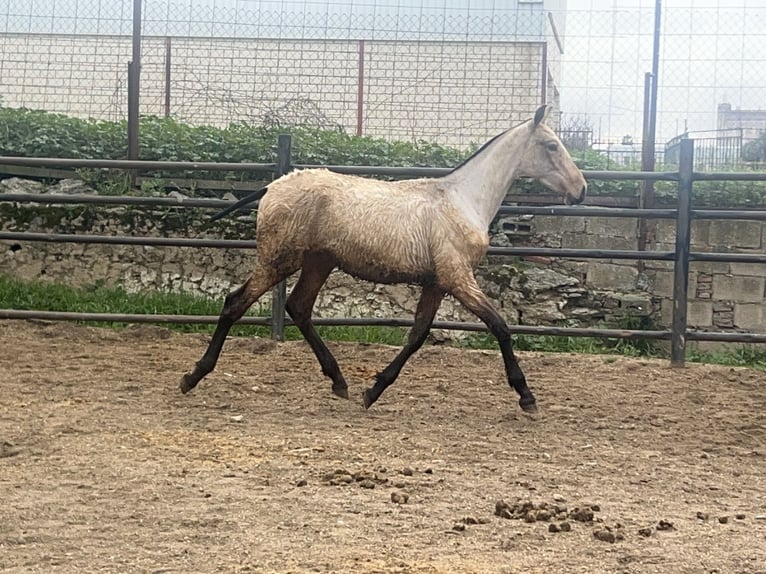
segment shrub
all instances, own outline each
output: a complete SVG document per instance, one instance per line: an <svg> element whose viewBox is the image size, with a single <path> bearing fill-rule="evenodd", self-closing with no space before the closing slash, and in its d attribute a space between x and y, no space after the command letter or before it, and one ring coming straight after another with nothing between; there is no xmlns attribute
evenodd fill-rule
<svg viewBox="0 0 766 574"><path fill-rule="evenodd" d="M170 118L143 116L140 121L140 159L166 161L272 163L276 161L278 133L290 133L293 137L292 162L298 164L339 165L452 167L456 165L476 149L477 143L464 150L427 141L391 141L381 138L351 135L340 129L325 129L301 127L281 128L234 123L225 128L206 125L191 126ZM44 111L0 106L0 155L12 156L123 159L127 153L127 121L87 120ZM758 206L766 204L766 185L762 182L697 182L695 186L695 204L699 206ZM153 171L141 174L149 177L202 179L261 180L270 178L270 173L256 172ZM80 176L103 193L127 193L131 183L120 170L80 170ZM589 185L589 192L594 195L637 196L640 187L637 181L593 181ZM616 169L606 156L590 148L572 150L573 159L582 170ZM655 186L658 198L674 201L676 185L670 182L658 182ZM515 193L546 193L540 185L530 180L520 180L514 187ZM144 192L157 190L160 186L144 185Z"/></svg>

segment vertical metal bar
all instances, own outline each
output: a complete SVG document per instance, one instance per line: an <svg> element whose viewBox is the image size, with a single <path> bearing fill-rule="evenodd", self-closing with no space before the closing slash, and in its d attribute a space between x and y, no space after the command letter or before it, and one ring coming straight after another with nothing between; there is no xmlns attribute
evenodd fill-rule
<svg viewBox="0 0 766 574"><path fill-rule="evenodd" d="M363 124L364 102L364 86L365 64L365 40L358 40L358 83L357 106L357 119L356 136L363 136Z"/></svg>
<svg viewBox="0 0 766 574"><path fill-rule="evenodd" d="M654 169L655 157L655 146L657 113L657 105L659 78L659 56L662 8L661 4L661 0L655 0L655 15L653 45L652 70L651 105L651 113L649 119L649 132L651 148L651 158L652 170Z"/></svg>
<svg viewBox="0 0 766 574"><path fill-rule="evenodd" d="M172 41L170 35L165 40L165 107L164 111L165 117L170 117L171 95L171 75Z"/></svg>
<svg viewBox="0 0 766 574"><path fill-rule="evenodd" d="M127 91L128 105L128 111L127 136L128 140L127 159L132 160L138 159L139 155L139 132L138 125L139 119L138 104L138 87L139 83L137 69L137 65L132 61L128 63L128 87Z"/></svg>
<svg viewBox="0 0 766 574"><path fill-rule="evenodd" d="M141 20L142 0L133 0L132 59L128 65L128 159L134 160L139 158L139 107L140 85L141 47Z"/></svg>
<svg viewBox="0 0 766 574"><path fill-rule="evenodd" d="M691 230L691 203L693 179L694 151L693 140L684 139L680 141L678 196L673 296L673 310L671 334L671 367L683 367L685 363L685 356L687 321L687 297L689 274L689 262Z"/></svg>
<svg viewBox="0 0 766 574"><path fill-rule="evenodd" d="M651 163L650 158L651 157L648 145L651 138L650 131L651 101L652 86L653 78L651 73L647 72L645 75L644 87L643 116L642 142L641 166L643 171L651 171L650 167Z"/></svg>
<svg viewBox="0 0 766 574"><path fill-rule="evenodd" d="M134 0L133 3L132 41L132 58L133 62L140 63L141 56L142 20L142 6L143 0Z"/></svg>
<svg viewBox="0 0 766 574"><path fill-rule="evenodd" d="M282 281L272 289L272 295L271 335L273 340L280 341L284 341L285 335L286 282ZM281 176L287 173L291 170L291 150L292 140L290 134L280 134L278 138L277 161L277 177Z"/></svg>
<svg viewBox="0 0 766 574"><path fill-rule="evenodd" d="M655 171L657 106L659 78L659 57L661 22L661 0L655 0L655 13L651 83L649 94L649 102L648 117L645 121L645 127L644 140L642 148L642 171ZM654 182L646 182L645 193L646 198L644 207L652 207L654 202Z"/></svg>
<svg viewBox="0 0 766 574"><path fill-rule="evenodd" d="M542 44L541 67L542 67L541 78L541 104L547 104L547 95L548 73L548 46L547 42Z"/></svg>
<svg viewBox="0 0 766 574"><path fill-rule="evenodd" d="M652 73L645 73L644 94L643 121L641 160L641 167L642 171L652 171L654 163L651 160L652 152L649 145L650 137L649 119L651 115L651 105ZM640 183L639 207L644 208L650 207L654 203L653 182L642 180ZM645 251L649 243L649 229L650 227L648 218L639 218L638 251ZM639 273L644 271L645 261L637 261L637 268Z"/></svg>
<svg viewBox="0 0 766 574"><path fill-rule="evenodd" d="M656 162L656 134L659 61L659 57L661 22L661 0L655 0L655 14L653 43L652 72L645 75L643 139L642 144L642 163L641 170L646 171L654 171ZM639 223L638 249L644 251L647 247L656 227L656 222L642 218ZM653 208L655 203L655 196L654 181L642 181L640 191L640 207L645 208ZM640 273L644 270L645 262L639 261L637 268Z"/></svg>

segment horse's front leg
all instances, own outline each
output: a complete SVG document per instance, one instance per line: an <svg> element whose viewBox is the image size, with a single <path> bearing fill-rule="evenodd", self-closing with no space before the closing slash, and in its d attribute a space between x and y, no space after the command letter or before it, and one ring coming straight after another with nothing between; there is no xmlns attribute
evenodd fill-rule
<svg viewBox="0 0 766 574"><path fill-rule="evenodd" d="M435 285L425 285L423 289L416 311L413 326L409 333L407 342L400 352L386 368L376 375L376 380L373 386L364 391L363 400L365 408L369 408L378 399L385 389L395 381L404 365L411 355L419 349L425 341L436 313L444 296L444 291Z"/></svg>
<svg viewBox="0 0 766 574"><path fill-rule="evenodd" d="M523 372L513 352L510 328L506 322L493 307L486 296L479 287L473 274L469 272L460 277L453 277L453 287L450 291L465 307L485 323L498 341L503 358L506 373L509 385L520 395L519 404L524 411L533 412L537 411L535 398L528 386Z"/></svg>

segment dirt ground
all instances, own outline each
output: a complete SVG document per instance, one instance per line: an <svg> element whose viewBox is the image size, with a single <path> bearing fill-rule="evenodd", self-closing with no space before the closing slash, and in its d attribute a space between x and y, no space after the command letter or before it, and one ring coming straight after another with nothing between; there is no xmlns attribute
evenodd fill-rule
<svg viewBox="0 0 766 574"><path fill-rule="evenodd" d="M0 566L2 572L174 572L535 573L766 573L766 375L749 369L697 365L671 370L664 361L567 354L521 353L521 360L541 411L533 417L522 413L504 379L499 353L429 346L414 356L398 380L368 412L361 407L361 391L397 351L392 347L331 343L355 397L350 402L334 397L309 348L302 341L277 345L265 340L229 339L217 370L188 395L179 394L178 379L202 354L208 338L144 326L119 332L58 323L1 321L0 330ZM570 531L549 532L563 523L571 524Z"/></svg>

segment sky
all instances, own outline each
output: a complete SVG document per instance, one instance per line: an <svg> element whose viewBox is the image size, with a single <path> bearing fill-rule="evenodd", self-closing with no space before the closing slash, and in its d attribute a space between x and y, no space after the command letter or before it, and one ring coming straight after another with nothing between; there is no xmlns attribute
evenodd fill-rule
<svg viewBox="0 0 766 574"><path fill-rule="evenodd" d="M658 102L658 141L664 141L686 130L695 131L715 129L717 104L724 102L743 109L766 109L766 1L663 0L662 5ZM639 140L642 130L644 74L651 71L654 24L654 0L567 0L567 34L560 87L563 110L570 114L585 116L603 138L616 138L628 134Z"/></svg>

